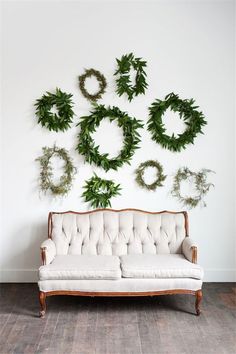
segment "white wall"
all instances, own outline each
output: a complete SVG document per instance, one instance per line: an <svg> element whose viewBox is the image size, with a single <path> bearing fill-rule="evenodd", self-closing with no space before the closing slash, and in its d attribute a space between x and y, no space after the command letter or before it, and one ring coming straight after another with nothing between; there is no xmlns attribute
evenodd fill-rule
<svg viewBox="0 0 236 354"><path fill-rule="evenodd" d="M173 174L180 166L187 165L190 169L197 170L205 167L217 171L210 178L215 187L206 198L207 208L190 210L190 235L198 241L200 253L199 262L205 267L206 281L233 281L235 272L235 207L234 200L235 192L234 65L234 1L200 2L185 1L101 2L9 2L2 3L3 10L2 115L2 183L3 187L1 237L1 281L33 281L37 279L36 270L40 264L39 245L47 237L47 215L49 211L74 210L81 211L89 209L80 197L84 182L95 171L101 176L112 178L123 186L122 195L111 202L114 208L134 207L154 211L166 209L181 210L181 205L171 197L170 192ZM83 163L83 158L75 152L78 130L76 126L80 116L89 113L89 104L79 91L77 79L84 69L92 67L100 70L107 78L109 85L101 103L114 105L147 122L147 108L155 98L162 98L173 90L183 98L195 98L206 116L208 124L204 129L205 134L197 137L194 144L181 153L174 153L163 149L152 141L146 129L142 130L142 146L135 155L130 166L125 166L117 172L105 172L98 168ZM54 142L70 151L78 171L72 190L66 198L57 200L47 196L39 196L38 180L39 166L35 159L40 155L42 146L52 146ZM33 104L46 90L52 90L56 87L74 94L76 116L72 129L64 133L49 132L37 124ZM129 103L126 99L117 97L114 92L114 82L115 58L131 51L149 61L147 70L149 86L146 96L140 96ZM162 163L168 178L164 187L153 193L139 189L134 182L134 170L139 163L149 158L156 159ZM104 124L105 128L99 130L95 141L102 143L102 148L115 154L123 140L120 132L112 134L109 124Z"/></svg>

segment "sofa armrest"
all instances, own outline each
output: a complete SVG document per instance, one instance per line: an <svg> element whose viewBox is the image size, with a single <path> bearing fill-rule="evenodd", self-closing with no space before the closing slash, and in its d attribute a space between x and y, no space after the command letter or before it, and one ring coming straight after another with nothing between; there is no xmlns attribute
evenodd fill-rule
<svg viewBox="0 0 236 354"><path fill-rule="evenodd" d="M191 262L193 263L197 263L197 246L195 242L189 237L185 237L185 238L182 244L182 252L187 259Z"/></svg>
<svg viewBox="0 0 236 354"><path fill-rule="evenodd" d="M50 264L55 257L56 253L56 248L55 244L51 239L47 239L42 243L40 248L41 250L42 264L45 265Z"/></svg>

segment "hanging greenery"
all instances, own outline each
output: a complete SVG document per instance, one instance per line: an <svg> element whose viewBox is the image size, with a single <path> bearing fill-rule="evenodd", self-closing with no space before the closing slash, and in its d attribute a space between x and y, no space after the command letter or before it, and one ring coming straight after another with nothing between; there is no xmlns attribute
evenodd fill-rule
<svg viewBox="0 0 236 354"><path fill-rule="evenodd" d="M130 164L130 160L139 146L138 145L140 141L140 136L137 129L144 127L138 119L129 117L127 113L122 111L117 107L106 107L103 105L94 104L90 115L88 116L81 117L81 121L77 124L81 129L78 137L79 139L79 143L76 148L79 153L85 156L86 161L91 164L93 163L107 171L111 169L117 170L120 167L125 163ZM108 118L110 122L116 120L119 128L120 126L123 130L123 137L124 135L123 147L118 156L110 159L108 153L102 154L99 151L99 146L96 145L92 137L92 133L94 133L99 126L101 122L104 118Z"/></svg>
<svg viewBox="0 0 236 354"><path fill-rule="evenodd" d="M198 111L199 106L194 106L194 99L187 99L183 100L179 98L179 96L173 93L169 93L165 98L166 99L162 101L158 99L149 107L149 111L148 130L151 132L152 138L155 142L159 143L162 147L176 152L186 148L189 143L193 144L194 140L198 133L202 133L202 127L207 124L201 111ZM166 130L164 126L162 118L165 112L169 108L174 112L179 112L179 115L186 125L186 130L182 134L178 134L178 138L173 134L170 136L166 134Z"/></svg>
<svg viewBox="0 0 236 354"><path fill-rule="evenodd" d="M63 92L57 87L55 93L47 92L41 98L37 100L35 104L36 108L36 115L38 118L38 123L50 130L56 131L56 132L60 131L64 131L70 128L74 114L72 109L73 103L71 99L73 95ZM55 106L57 110L58 114L50 111Z"/></svg>
<svg viewBox="0 0 236 354"><path fill-rule="evenodd" d="M89 179L86 183L84 187L82 187L86 190L83 192L82 197L84 197L86 202L90 202L92 207L96 208L100 207L105 208L109 206L111 207L111 204L110 199L115 196L120 195L120 191L121 189L119 184L115 184L114 182L115 181L102 179L95 174L94 175L94 176Z"/></svg>
<svg viewBox="0 0 236 354"><path fill-rule="evenodd" d="M145 162L140 164L138 168L137 168L135 172L136 174L136 181L140 187L145 188L152 191L156 190L157 187L161 187L163 186L162 182L166 179L166 177L163 173L163 168L161 164L157 161L151 160L149 160ZM152 167L156 169L156 179L153 183L149 184L147 184L144 180L144 174L146 169L150 167Z"/></svg>
<svg viewBox="0 0 236 354"><path fill-rule="evenodd" d="M84 74L80 76L79 77L79 83L80 89L84 97L91 101L96 101L101 98L104 93L107 86L107 83L105 78L103 74L102 74L98 71L94 69L86 69ZM89 94L86 88L85 87L85 83L86 79L91 77L94 76L97 80L99 84L99 91L94 94Z"/></svg>
<svg viewBox="0 0 236 354"><path fill-rule="evenodd" d="M211 186L215 186L211 183L207 183L207 174L215 171L207 169L203 169L198 172L192 172L186 167L178 169L178 170L174 178L173 186L171 192L172 196L178 199L180 203L189 208L193 208L199 205L206 206L206 204L203 199L208 192ZM181 193L181 183L187 180L194 181L195 190L198 193L194 196L188 196L184 197Z"/></svg>
<svg viewBox="0 0 236 354"><path fill-rule="evenodd" d="M129 102L135 97L140 94L144 94L145 90L148 86L146 79L146 73L144 70L147 64L142 58L135 58L133 53L122 55L121 59L116 59L118 67L114 75L117 75L116 83L117 87L116 91L119 96L124 95L122 94L127 94ZM135 78L135 85L132 85L130 76L130 72L132 67L136 73Z"/></svg>
<svg viewBox="0 0 236 354"><path fill-rule="evenodd" d="M77 170L73 165L73 163L69 156L68 151L63 148L60 148L55 145L54 144L53 148L45 147L42 148L44 154L35 160L39 161L41 166L40 179L40 186L41 190L45 193L49 190L54 195L59 195L63 196L69 192L72 186L73 178ZM53 183L53 169L51 163L51 158L56 156L64 160L64 174L60 177L60 181L57 185Z"/></svg>

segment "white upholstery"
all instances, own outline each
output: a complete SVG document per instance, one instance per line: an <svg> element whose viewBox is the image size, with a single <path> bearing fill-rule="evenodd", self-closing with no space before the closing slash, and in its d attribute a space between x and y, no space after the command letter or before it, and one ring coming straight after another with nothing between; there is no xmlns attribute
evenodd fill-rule
<svg viewBox="0 0 236 354"><path fill-rule="evenodd" d="M182 252L187 259L191 262L192 262L192 248L193 246L197 247L197 245L190 237L186 237L183 241L182 246Z"/></svg>
<svg viewBox="0 0 236 354"><path fill-rule="evenodd" d="M109 210L96 211L96 212L81 214L70 213L60 214L53 213L52 218L52 239L55 243L58 256L67 254L76 255L85 254L97 255L95 254L104 255L147 254L158 254L181 253L182 243L186 235L185 228L185 221L183 213L172 214L167 212L159 214L152 214L139 211L123 211L117 212Z"/></svg>
<svg viewBox="0 0 236 354"><path fill-rule="evenodd" d="M50 239L46 239L41 245L41 249L45 248L46 262L46 264L50 264L52 262L56 255L56 248L55 243Z"/></svg>
<svg viewBox="0 0 236 354"><path fill-rule="evenodd" d="M102 292L144 292L155 291L174 290L179 289L190 290L195 291L201 289L202 285L202 281L200 280L189 278L180 278L158 279L134 279L122 278L118 280L61 280L59 281L55 280L51 280L39 281L39 289L44 292L55 291L60 291L64 290L67 291Z"/></svg>
<svg viewBox="0 0 236 354"><path fill-rule="evenodd" d="M122 273L122 277L131 278L188 278L203 279L203 272L202 268L198 265L190 262L182 255L178 254L160 255L149 255L145 254L137 255L130 255L120 256Z"/></svg>
<svg viewBox="0 0 236 354"><path fill-rule="evenodd" d="M79 279L118 279L121 277L120 262L119 258L115 256L104 256L84 255L80 256L72 255L60 255L55 257L55 258L51 264L42 266L39 269L39 280L49 280L51 279L56 280Z"/></svg>

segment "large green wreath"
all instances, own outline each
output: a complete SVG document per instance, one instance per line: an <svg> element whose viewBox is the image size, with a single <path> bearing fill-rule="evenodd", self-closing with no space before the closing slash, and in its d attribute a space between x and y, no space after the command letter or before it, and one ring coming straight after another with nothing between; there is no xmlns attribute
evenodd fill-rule
<svg viewBox="0 0 236 354"><path fill-rule="evenodd" d="M91 101L96 101L102 97L102 95L105 91L107 84L106 80L103 74L102 74L98 71L94 69L86 69L84 74L80 76L79 77L79 83L80 89L84 97ZM92 77L90 76L94 76L97 80L99 84L99 91L94 94L89 94L85 87L85 82L87 78Z"/></svg>
<svg viewBox="0 0 236 354"><path fill-rule="evenodd" d="M193 208L199 205L203 205L205 208L206 204L203 198L208 192L211 186L215 186L211 183L207 183L207 174L215 171L207 169L203 169L198 172L194 172L190 171L187 167L182 167L184 168L179 168L175 176L174 175L174 180L171 192L172 196L178 199L180 203L189 208ZM193 179L197 195L193 196L187 196L185 197L181 195L181 182L184 181L189 180Z"/></svg>
<svg viewBox="0 0 236 354"><path fill-rule="evenodd" d="M118 75L116 82L117 87L116 91L119 96L126 94L128 95L128 100L130 101L136 96L140 94L144 94L145 90L148 86L146 79L146 73L144 69L147 63L141 58L135 58L133 53L122 55L121 59L116 59L118 67L114 75ZM133 86L131 81L130 74L130 70L133 68L136 72L135 81L135 85Z"/></svg>
<svg viewBox="0 0 236 354"><path fill-rule="evenodd" d="M63 148L60 148L55 145L54 144L53 148L47 147L43 147L43 155L36 159L36 161L39 161L41 166L40 179L40 187L45 194L49 189L53 195L65 195L71 190L73 178L77 170L73 165L73 163L69 156L68 151ZM64 160L64 174L60 178L59 184L54 184L52 180L53 174L53 169L51 163L51 159L53 156L57 156L63 160Z"/></svg>
<svg viewBox="0 0 236 354"><path fill-rule="evenodd" d="M163 186L162 182L166 179L166 177L163 173L163 168L161 164L157 161L151 160L149 160L145 162L140 164L138 168L137 168L135 172L136 174L136 181L140 187L145 188L152 191L156 190L157 187L161 187ZM149 167L153 167L157 170L156 179L153 183L149 184L147 184L144 180L144 173L146 168L148 168Z"/></svg>
<svg viewBox="0 0 236 354"><path fill-rule="evenodd" d="M84 155L87 162L91 164L93 163L107 171L110 169L116 170L125 163L130 164L130 160L138 146L140 139L140 135L137 130L143 127L140 120L129 117L127 113L122 111L117 107L109 107L107 108L103 105L98 105L94 104L90 115L88 116L81 117L81 121L77 124L81 129L78 137L79 139L79 143L76 148L80 154ZM102 154L99 153L99 146L96 146L91 134L95 132L100 123L104 118L108 118L111 122L116 120L119 127L123 128L123 137L124 135L123 147L118 156L110 159L108 153Z"/></svg>
<svg viewBox="0 0 236 354"><path fill-rule="evenodd" d="M198 133L202 133L202 127L208 123L204 120L204 116L202 112L197 110L199 106L194 106L194 99L187 99L183 100L179 98L179 96L173 93L167 95L163 101L158 99L149 107L149 112L148 129L151 133L152 139L158 143L163 147L176 152L186 148L186 144L187 145L194 142L194 138L196 137ZM170 136L164 133L166 130L163 123L162 119L163 115L168 108L175 112L179 112L179 116L185 123L187 127L185 131L177 137L173 134Z"/></svg>
<svg viewBox="0 0 236 354"><path fill-rule="evenodd" d="M94 175L94 176L89 179L84 187L82 187L86 190L83 192L82 197L84 197L86 202L90 202L92 207L96 208L100 207L105 208L109 206L111 207L111 204L110 199L115 196L120 195L120 191L121 189L119 184L115 184L114 182L115 181L102 179L95 174Z"/></svg>
<svg viewBox="0 0 236 354"><path fill-rule="evenodd" d="M72 109L73 103L71 99L73 95L63 92L57 87L55 93L47 92L41 98L37 100L35 104L36 108L36 114L38 118L38 123L50 130L56 131L56 132L60 131L64 131L70 128L74 114ZM58 114L50 112L53 106L55 106L58 112Z"/></svg>

